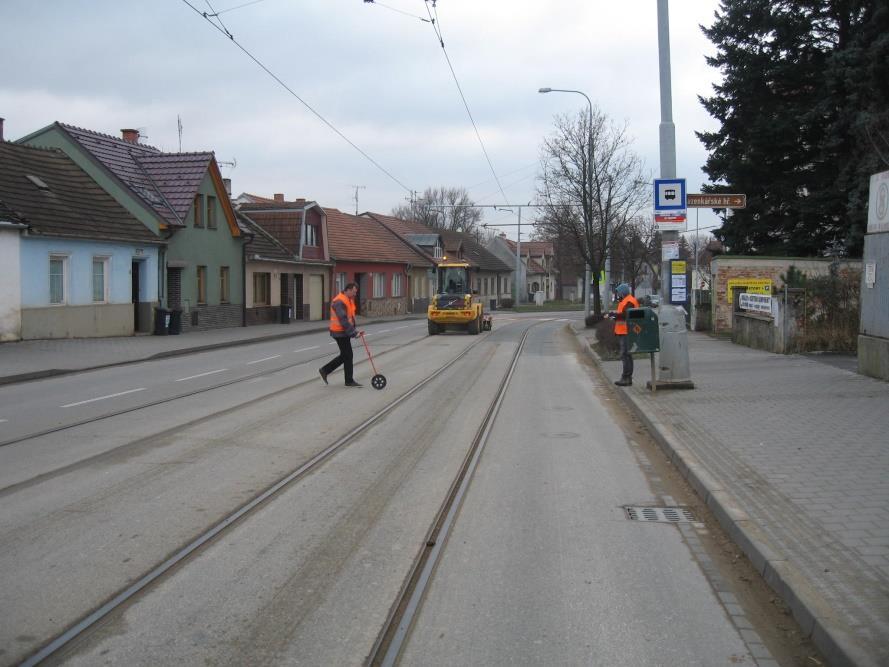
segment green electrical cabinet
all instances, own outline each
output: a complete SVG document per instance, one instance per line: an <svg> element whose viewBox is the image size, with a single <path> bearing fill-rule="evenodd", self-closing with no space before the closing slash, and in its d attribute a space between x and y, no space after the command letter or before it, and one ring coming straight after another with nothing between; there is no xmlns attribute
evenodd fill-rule
<svg viewBox="0 0 889 667"><path fill-rule="evenodd" d="M642 352L642 353L659 351L659 332L658 315L652 308L646 307L628 309L627 314L627 332L630 353Z"/></svg>

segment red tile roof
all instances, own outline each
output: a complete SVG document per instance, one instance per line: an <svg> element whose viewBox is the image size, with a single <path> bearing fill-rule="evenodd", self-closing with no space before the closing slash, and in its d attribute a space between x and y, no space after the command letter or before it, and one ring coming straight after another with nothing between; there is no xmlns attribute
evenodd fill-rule
<svg viewBox="0 0 889 667"><path fill-rule="evenodd" d="M330 251L332 258L341 261L401 263L417 266L432 266L430 260L411 248L407 243L385 226L373 218L356 216L344 213L334 208L324 208L327 218L327 225L330 243Z"/></svg>

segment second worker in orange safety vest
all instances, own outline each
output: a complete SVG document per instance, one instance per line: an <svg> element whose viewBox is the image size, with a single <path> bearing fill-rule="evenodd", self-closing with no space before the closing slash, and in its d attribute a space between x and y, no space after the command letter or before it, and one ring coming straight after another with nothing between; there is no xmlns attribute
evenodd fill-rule
<svg viewBox="0 0 889 667"><path fill-rule="evenodd" d="M362 387L360 383L355 382L353 376L353 355L351 339L363 333L356 328L355 317L357 309L354 300L358 291L358 285L351 281L330 303L330 319L329 332L339 346L339 355L318 370L323 381L328 384L327 376L341 365L344 365L345 387Z"/></svg>
<svg viewBox="0 0 889 667"><path fill-rule="evenodd" d="M614 332L620 343L620 355L622 363L622 377L614 383L619 386L632 386L633 362L632 356L629 350L627 322L627 311L631 308L639 308L639 303L631 293L630 286L622 282L615 290L619 302L615 315Z"/></svg>

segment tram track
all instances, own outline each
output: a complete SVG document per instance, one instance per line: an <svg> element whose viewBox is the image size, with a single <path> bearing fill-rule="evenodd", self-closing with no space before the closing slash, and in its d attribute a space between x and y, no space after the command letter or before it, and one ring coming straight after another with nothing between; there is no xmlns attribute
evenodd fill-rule
<svg viewBox="0 0 889 667"><path fill-rule="evenodd" d="M360 435L418 392L485 341L488 337L481 337L379 410L326 447L254 496L140 576L129 585L108 596L104 602L26 658L22 665L36 665L54 656L73 641L89 633L91 629L122 607L133 601L159 579L200 551L202 547L215 540L282 490L316 470ZM273 392L280 393L307 383L300 382L290 387ZM188 395L210 391L209 387ZM264 375L274 371L266 371L256 375ZM104 415L101 419L107 419L111 415ZM217 386L226 386L229 382Z"/></svg>
<svg viewBox="0 0 889 667"><path fill-rule="evenodd" d="M440 559L492 429L524 347L529 331L536 324L532 324L525 329L507 370L458 471L441 506L435 516L419 553L365 663L369 667L390 667L396 664L401 653L408 640L411 629L418 615Z"/></svg>

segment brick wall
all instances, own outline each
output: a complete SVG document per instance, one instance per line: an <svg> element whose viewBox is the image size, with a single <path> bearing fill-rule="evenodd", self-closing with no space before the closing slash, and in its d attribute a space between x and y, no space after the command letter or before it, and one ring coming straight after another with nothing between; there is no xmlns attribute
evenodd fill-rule
<svg viewBox="0 0 889 667"><path fill-rule="evenodd" d="M409 301L407 297L398 297L394 298L386 298L370 299L363 301L361 314L366 317L403 315L409 312Z"/></svg>
<svg viewBox="0 0 889 667"><path fill-rule="evenodd" d="M711 318L714 334L730 334L732 327L732 310L733 304L729 302L727 293L729 280L736 279L767 279L771 281L773 294L784 286L781 276L786 274L791 266L811 277L828 274L833 260L817 258L718 256L711 261ZM841 268L853 268L861 271L862 260L841 260Z"/></svg>
<svg viewBox="0 0 889 667"><path fill-rule="evenodd" d="M221 304L208 306L204 305L192 306L190 312L182 314L182 333L230 327L242 326L242 308L240 304ZM192 324L196 320L198 324Z"/></svg>

